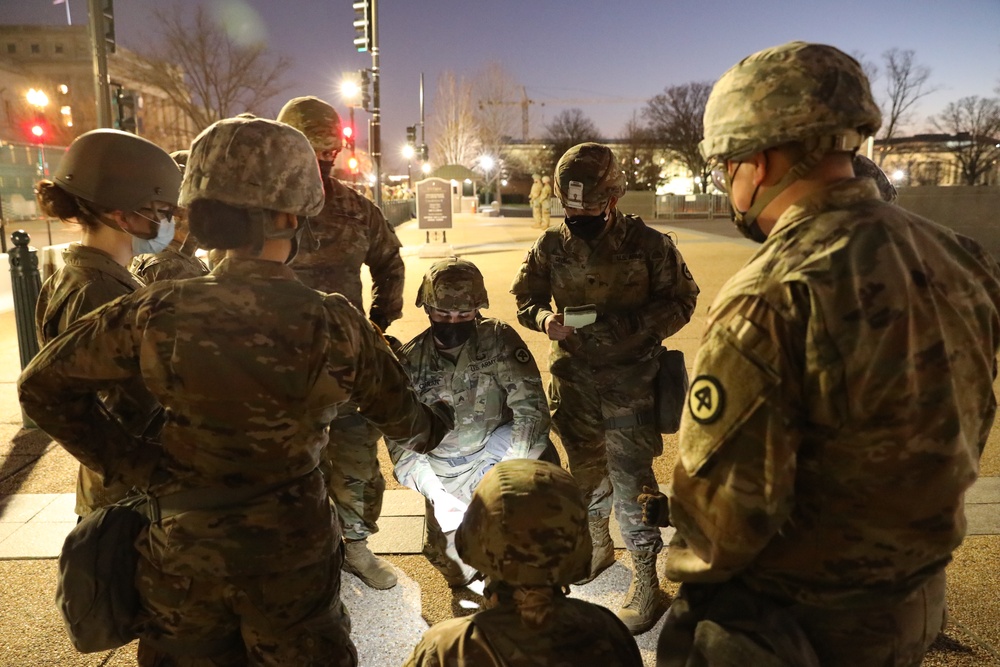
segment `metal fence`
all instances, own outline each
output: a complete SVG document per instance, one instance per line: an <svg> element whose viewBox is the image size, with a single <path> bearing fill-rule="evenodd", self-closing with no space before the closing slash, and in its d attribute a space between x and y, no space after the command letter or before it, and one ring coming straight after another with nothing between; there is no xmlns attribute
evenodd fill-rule
<svg viewBox="0 0 1000 667"><path fill-rule="evenodd" d="M417 201L413 198L402 200L384 200L382 206L382 211L387 221L391 226L395 227L415 217L416 217L415 207Z"/></svg>
<svg viewBox="0 0 1000 667"><path fill-rule="evenodd" d="M721 194L697 194L695 195L657 195L655 205L655 217L668 219L730 217L730 209L727 197Z"/></svg>

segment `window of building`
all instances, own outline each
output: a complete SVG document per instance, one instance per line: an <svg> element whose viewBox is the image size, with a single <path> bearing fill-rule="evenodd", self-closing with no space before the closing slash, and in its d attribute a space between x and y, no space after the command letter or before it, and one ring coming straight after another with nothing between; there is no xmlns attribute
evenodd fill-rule
<svg viewBox="0 0 1000 667"><path fill-rule="evenodd" d="M15 54L17 50L16 48L16 44L12 43L8 43L7 46L7 53L10 54Z"/></svg>
<svg viewBox="0 0 1000 667"><path fill-rule="evenodd" d="M54 53L59 54L63 54L64 52L64 46L61 44L55 44L54 47Z"/></svg>
<svg viewBox="0 0 1000 667"><path fill-rule="evenodd" d="M38 54L42 51L39 44L31 44L30 46L30 50L32 54Z"/></svg>

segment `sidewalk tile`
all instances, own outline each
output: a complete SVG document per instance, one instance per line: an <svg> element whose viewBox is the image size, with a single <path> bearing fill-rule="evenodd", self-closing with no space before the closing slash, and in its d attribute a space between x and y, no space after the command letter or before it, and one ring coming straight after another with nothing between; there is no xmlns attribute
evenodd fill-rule
<svg viewBox="0 0 1000 667"><path fill-rule="evenodd" d="M382 516L378 522L379 531L368 538L368 544L373 553L380 554L418 554L422 552L424 523L423 514L418 517Z"/></svg>
<svg viewBox="0 0 1000 667"><path fill-rule="evenodd" d="M62 494L15 494L11 495L0 496L0 522L24 523L30 520Z"/></svg>
<svg viewBox="0 0 1000 667"><path fill-rule="evenodd" d="M41 522L76 522L77 516L75 512L76 500L76 493L68 493L59 495L50 503L46 506L32 519L32 523Z"/></svg>
<svg viewBox="0 0 1000 667"><path fill-rule="evenodd" d="M33 522L24 524L17 530L0 543L0 559L43 559L58 558L67 534L76 524L76 520L69 522Z"/></svg>
<svg viewBox="0 0 1000 667"><path fill-rule="evenodd" d="M1000 503L980 503L976 504L967 504L965 508L965 512L968 524L967 531L967 535L996 535L1000 534Z"/></svg>
<svg viewBox="0 0 1000 667"><path fill-rule="evenodd" d="M408 516L423 517L425 513L425 505L423 495L411 489L394 489L385 491L383 498L381 517L391 517Z"/></svg>
<svg viewBox="0 0 1000 667"><path fill-rule="evenodd" d="M1000 477L980 477L967 492L965 500L966 504L975 503L1000 503Z"/></svg>

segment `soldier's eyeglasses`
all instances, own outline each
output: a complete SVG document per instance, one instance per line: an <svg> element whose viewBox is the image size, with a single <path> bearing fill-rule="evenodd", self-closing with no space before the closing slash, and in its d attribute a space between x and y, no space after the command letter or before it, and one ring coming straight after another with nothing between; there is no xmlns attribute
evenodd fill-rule
<svg viewBox="0 0 1000 667"><path fill-rule="evenodd" d="M173 207L167 208L161 208L143 207L133 212L137 215L157 225L171 222L173 218L175 210ZM144 214L143 211L149 211L154 217Z"/></svg>

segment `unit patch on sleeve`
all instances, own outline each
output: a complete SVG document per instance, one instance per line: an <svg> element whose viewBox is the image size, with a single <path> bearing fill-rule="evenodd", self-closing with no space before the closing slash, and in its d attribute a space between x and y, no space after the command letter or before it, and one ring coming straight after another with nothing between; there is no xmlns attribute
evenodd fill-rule
<svg viewBox="0 0 1000 667"><path fill-rule="evenodd" d="M696 422L703 424L710 424L722 416L725 406L725 391L720 382L716 377L708 375L700 375L692 381L688 397L688 405L690 413Z"/></svg>
<svg viewBox="0 0 1000 667"><path fill-rule="evenodd" d="M514 357L518 362L523 363L527 363L531 360L531 356L526 348L519 348L514 351Z"/></svg>

